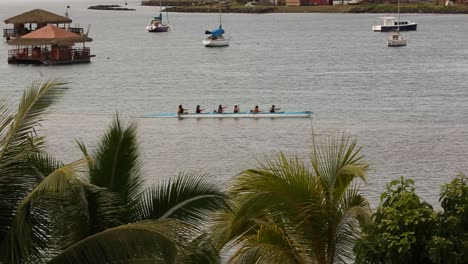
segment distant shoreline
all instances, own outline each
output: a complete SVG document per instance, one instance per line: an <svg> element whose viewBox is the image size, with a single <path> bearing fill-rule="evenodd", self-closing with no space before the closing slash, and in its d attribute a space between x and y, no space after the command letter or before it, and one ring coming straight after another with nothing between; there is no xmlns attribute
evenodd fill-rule
<svg viewBox="0 0 468 264"><path fill-rule="evenodd" d="M222 13L253 13L257 14L268 13L397 13L397 4L372 4L350 5L341 5L301 6L297 7L289 6L264 6L246 7L242 4L230 4L230 5L222 7ZM423 13L446 14L468 14L468 6L464 5L448 6L422 3L420 4L402 4L400 8L400 13ZM187 5L187 1L180 4L182 5L177 5L177 4L167 8L167 12L207 13L215 13L219 11L218 6L214 5ZM153 5L152 2L142 2L142 5ZM174 3L169 3L170 5Z"/></svg>
<svg viewBox="0 0 468 264"><path fill-rule="evenodd" d="M103 10L120 11L134 11L137 9L122 7L119 5L94 5L89 7L88 8L88 9L93 10Z"/></svg>

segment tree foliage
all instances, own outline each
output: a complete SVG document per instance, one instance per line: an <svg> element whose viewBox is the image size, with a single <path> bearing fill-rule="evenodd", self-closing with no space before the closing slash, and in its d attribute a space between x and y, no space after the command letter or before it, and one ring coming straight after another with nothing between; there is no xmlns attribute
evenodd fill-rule
<svg viewBox="0 0 468 264"><path fill-rule="evenodd" d="M357 241L355 248L357 263L398 263L403 264L408 263L430 263L427 246L433 235L433 229L436 224L436 215L431 206L419 198L415 191L413 180L401 178L400 180L395 180L388 184L386 190L381 196L381 200L376 212L372 216L373 220L372 224L364 227L361 238Z"/></svg>
<svg viewBox="0 0 468 264"><path fill-rule="evenodd" d="M60 170L62 164L44 151L44 138L36 134L35 129L44 118L53 104L61 98L66 88L66 83L59 81L48 81L44 82L34 82L23 94L16 111L12 111L4 101L0 101L0 261L7 263L18 263L22 260L29 258L42 259L42 253L38 248L42 246L48 247L50 240L51 225L43 211L39 210L40 206L33 208L34 200L40 200L44 203L51 200L51 195L61 191L63 186L69 183L74 176L76 167L72 165Z"/></svg>
<svg viewBox="0 0 468 264"><path fill-rule="evenodd" d="M460 174L451 182L442 186L442 188L439 200L444 211L438 214L438 225L434 236L430 244L430 258L435 263L459 264L468 262L468 180L464 174Z"/></svg>

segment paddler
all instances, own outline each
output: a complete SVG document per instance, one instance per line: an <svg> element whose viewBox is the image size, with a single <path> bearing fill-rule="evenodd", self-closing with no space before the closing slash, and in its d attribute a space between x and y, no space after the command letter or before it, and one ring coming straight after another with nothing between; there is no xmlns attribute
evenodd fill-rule
<svg viewBox="0 0 468 264"><path fill-rule="evenodd" d="M182 105L179 105L178 109L177 110L177 114L180 115L186 113L187 109L184 109Z"/></svg>
<svg viewBox="0 0 468 264"><path fill-rule="evenodd" d="M199 114L206 109L201 109L200 105L197 105L196 107L196 111L194 111L198 114Z"/></svg>
<svg viewBox="0 0 468 264"><path fill-rule="evenodd" d="M275 108L275 105L272 105L270 109L269 108L270 113L276 113L274 112L281 109L279 108Z"/></svg>

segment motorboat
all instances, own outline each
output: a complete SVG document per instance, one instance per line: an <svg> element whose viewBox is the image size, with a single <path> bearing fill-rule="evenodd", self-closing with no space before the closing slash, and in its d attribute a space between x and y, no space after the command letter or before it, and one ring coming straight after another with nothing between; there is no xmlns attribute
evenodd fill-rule
<svg viewBox="0 0 468 264"><path fill-rule="evenodd" d="M396 30L399 28L400 31L413 31L417 30L417 23L412 21L404 20L399 20L399 17L391 16L385 16L379 18L379 22L378 24L373 26L372 29L375 32L391 32Z"/></svg>
<svg viewBox="0 0 468 264"><path fill-rule="evenodd" d="M285 112L272 112L274 113L266 112L260 112L256 113L250 112L241 112L237 113L229 112L220 113L213 111L215 112L199 113L187 113L181 114L173 113L169 113L149 114L142 117L149 118L179 118L183 119L188 118L245 118L307 118L311 117L313 113L310 111Z"/></svg>

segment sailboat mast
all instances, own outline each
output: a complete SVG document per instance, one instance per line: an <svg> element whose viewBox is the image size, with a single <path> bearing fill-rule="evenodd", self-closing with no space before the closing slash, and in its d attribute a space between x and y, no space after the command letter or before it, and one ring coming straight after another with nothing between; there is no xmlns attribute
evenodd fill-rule
<svg viewBox="0 0 468 264"><path fill-rule="evenodd" d="M221 16L221 0L219 0L218 4L219 2L219 19L220 27L222 25Z"/></svg>
<svg viewBox="0 0 468 264"><path fill-rule="evenodd" d="M160 14L162 14L162 0L160 0ZM161 19L162 21L162 17L161 15Z"/></svg>
<svg viewBox="0 0 468 264"><path fill-rule="evenodd" d="M397 7L398 12L397 21L398 27L397 27L399 32L400 28L400 0L398 0L398 9Z"/></svg>

